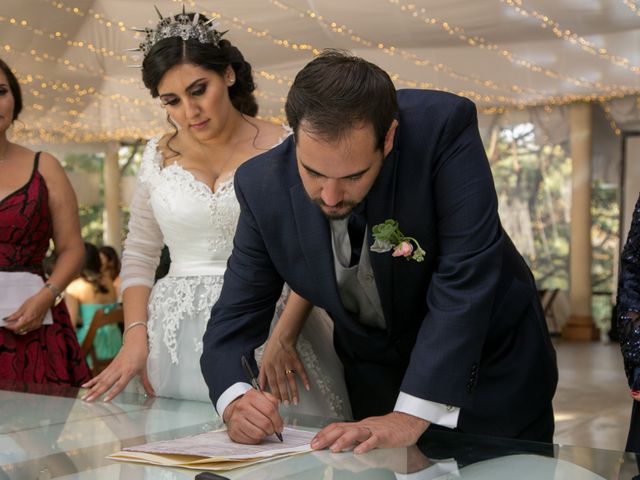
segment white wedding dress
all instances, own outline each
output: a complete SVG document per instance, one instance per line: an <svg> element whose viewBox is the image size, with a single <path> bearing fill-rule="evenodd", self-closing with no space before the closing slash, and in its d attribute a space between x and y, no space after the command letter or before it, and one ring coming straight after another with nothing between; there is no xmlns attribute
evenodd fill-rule
<svg viewBox="0 0 640 480"><path fill-rule="evenodd" d="M122 272L122 291L131 286L142 285L152 288L148 309L149 358L147 362L148 376L157 396L209 401L208 390L201 374L199 361L202 351L202 338L213 306L220 294L227 260L231 253L233 240L240 209L235 195L232 175L220 181L215 193L177 163L163 167L163 157L158 148L159 137L149 140L144 152L135 191L130 206L129 232L125 244ZM332 323L324 311L314 308L302 332L298 345L298 350L310 380L311 391L307 392L299 386L300 401L298 407L289 407L289 411L338 418L351 418L351 412L345 385L342 366L333 348ZM154 275L164 243L169 247L171 262L169 274L153 285Z"/></svg>

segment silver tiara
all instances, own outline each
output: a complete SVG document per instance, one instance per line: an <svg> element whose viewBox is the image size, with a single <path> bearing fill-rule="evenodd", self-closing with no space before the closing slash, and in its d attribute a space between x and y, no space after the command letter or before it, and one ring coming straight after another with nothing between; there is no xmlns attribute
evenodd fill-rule
<svg viewBox="0 0 640 480"><path fill-rule="evenodd" d="M194 13L192 19L186 14L184 4L182 13L174 16L164 18L156 6L153 6L160 18L155 30L150 28L141 29L137 28L132 28L133 31L140 32L145 34L144 40L140 43L138 48L130 49L128 51L141 51L145 57L154 45L160 41L167 38L179 37L186 41L193 38L203 44L212 44L217 48L222 37L227 31L220 32L216 29L217 25L212 18L206 21L201 17L199 13Z"/></svg>

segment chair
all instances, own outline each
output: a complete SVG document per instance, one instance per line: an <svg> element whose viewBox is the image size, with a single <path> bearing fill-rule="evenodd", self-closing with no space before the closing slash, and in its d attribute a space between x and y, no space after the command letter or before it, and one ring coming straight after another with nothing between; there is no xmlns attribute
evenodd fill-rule
<svg viewBox="0 0 640 480"><path fill-rule="evenodd" d="M108 310L98 310L94 315L90 326L86 336L81 346L81 352L84 357L90 359L90 363L92 376L96 376L109 365L112 359L98 359L95 350L94 342L98 329L106 325L113 324L120 326L124 325L124 315L122 305Z"/></svg>

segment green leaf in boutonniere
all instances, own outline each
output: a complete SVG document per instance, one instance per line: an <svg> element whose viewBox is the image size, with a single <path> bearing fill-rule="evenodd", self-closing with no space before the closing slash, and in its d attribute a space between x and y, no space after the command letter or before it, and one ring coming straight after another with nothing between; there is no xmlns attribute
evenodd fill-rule
<svg viewBox="0 0 640 480"><path fill-rule="evenodd" d="M370 248L371 252L384 253L393 250L392 256L397 257L404 257L408 260L412 259L418 262L422 262L426 253L415 238L406 236L400 231L398 222L388 218L385 222L374 226L372 230L374 241Z"/></svg>

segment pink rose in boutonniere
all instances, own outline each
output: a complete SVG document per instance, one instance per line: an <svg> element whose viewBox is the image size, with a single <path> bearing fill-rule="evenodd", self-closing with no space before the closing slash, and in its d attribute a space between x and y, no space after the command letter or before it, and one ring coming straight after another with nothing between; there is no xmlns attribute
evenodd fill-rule
<svg viewBox="0 0 640 480"><path fill-rule="evenodd" d="M397 257L404 257L408 260L412 259L421 263L424 259L425 252L415 238L406 236L399 230L399 225L397 221L388 218L384 223L376 225L372 228L372 232L374 239L373 245L371 245L370 250L377 253L384 253L393 250L392 256Z"/></svg>

